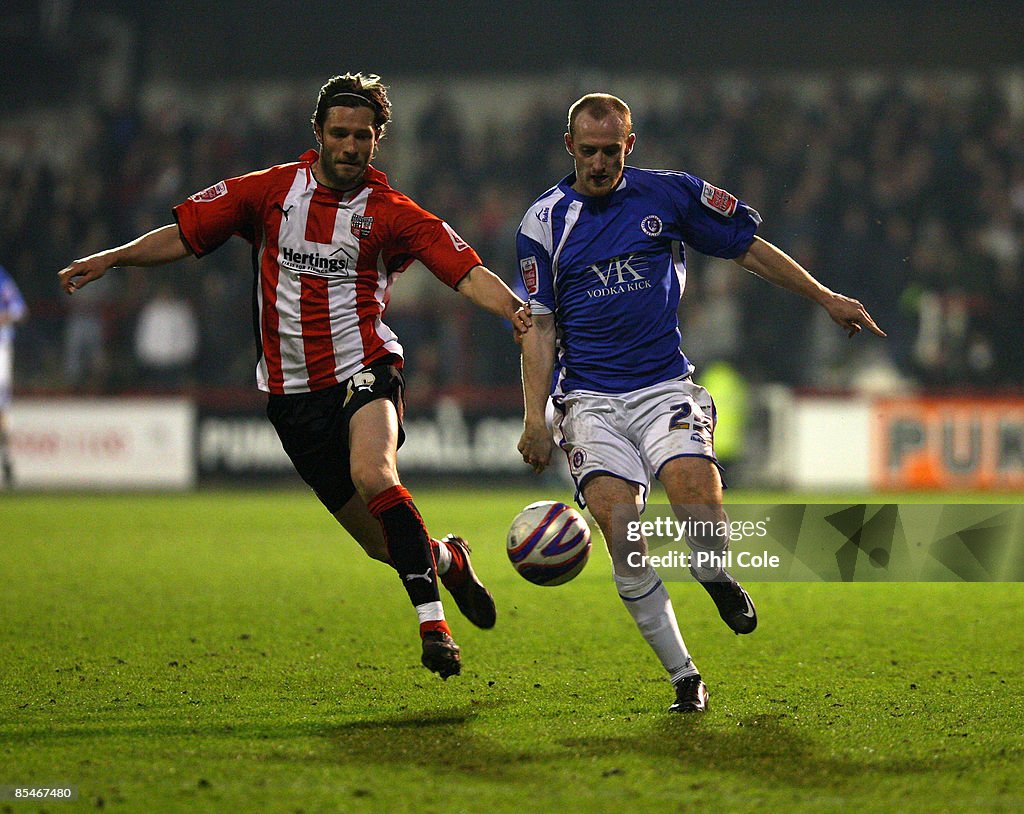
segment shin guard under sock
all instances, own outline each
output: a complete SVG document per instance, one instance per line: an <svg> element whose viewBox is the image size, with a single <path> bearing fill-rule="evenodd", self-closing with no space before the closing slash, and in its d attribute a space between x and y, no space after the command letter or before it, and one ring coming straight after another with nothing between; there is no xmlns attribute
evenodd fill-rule
<svg viewBox="0 0 1024 814"><path fill-rule="evenodd" d="M448 632L438 590L436 565L429 535L408 491L402 485L396 485L382 492L367 502L368 509L381 524L388 553L412 603L417 609L422 633L430 630Z"/></svg>

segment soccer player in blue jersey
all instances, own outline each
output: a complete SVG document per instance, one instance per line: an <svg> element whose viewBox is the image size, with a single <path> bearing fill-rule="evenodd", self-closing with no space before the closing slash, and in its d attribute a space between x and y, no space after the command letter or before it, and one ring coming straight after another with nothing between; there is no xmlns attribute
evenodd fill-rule
<svg viewBox="0 0 1024 814"><path fill-rule="evenodd" d="M545 193L526 212L517 235L518 256L533 315L533 329L522 338L522 366L525 406L524 430L519 445L524 461L540 473L550 461L554 441L544 413L550 395L556 407L556 435L577 486L577 500L589 509L606 537L619 596L676 687L672 712L701 712L707 709L708 690L682 639L668 593L654 569L632 553L647 554L646 541L631 542L626 527L643 509L652 476L661 482L680 519L712 521L690 526L717 530L726 518L722 503L723 484L712 441L716 418L712 396L691 379L694 368L681 350L677 311L685 281L684 244L703 253L732 260L762 278L817 302L852 336L864 329L884 336L860 302L829 290L778 248L755 235L762 218L753 208L704 180L682 172L646 170L624 165L635 143L630 111L624 101L608 94L588 94L570 107L565 144L576 170ZM754 631L758 619L749 594L708 554L691 571L713 599L724 622L739 635ZM729 539L713 532L687 538L694 553L724 554Z"/></svg>
<svg viewBox="0 0 1024 814"><path fill-rule="evenodd" d="M11 488L14 484L13 464L9 448L9 440L6 415L11 399L13 367L14 325L28 317L28 311L24 299L14 280L4 267L0 264L0 488Z"/></svg>

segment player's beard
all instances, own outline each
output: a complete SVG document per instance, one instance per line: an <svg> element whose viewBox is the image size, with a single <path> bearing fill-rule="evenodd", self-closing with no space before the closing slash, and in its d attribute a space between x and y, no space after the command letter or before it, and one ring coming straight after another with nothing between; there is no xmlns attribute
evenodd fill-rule
<svg viewBox="0 0 1024 814"><path fill-rule="evenodd" d="M346 191L355 188L363 183L368 163L362 163L358 161L351 163L337 163L332 159L326 160L322 154L320 164L322 177L328 186L339 191Z"/></svg>

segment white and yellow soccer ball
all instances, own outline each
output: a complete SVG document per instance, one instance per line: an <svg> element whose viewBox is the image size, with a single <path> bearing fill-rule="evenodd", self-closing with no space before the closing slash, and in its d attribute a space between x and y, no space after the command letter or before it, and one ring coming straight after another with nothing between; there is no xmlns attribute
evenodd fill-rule
<svg viewBox="0 0 1024 814"><path fill-rule="evenodd" d="M579 512L564 503L549 501L539 501L529 505L517 514L512 523L507 536L507 554L513 566L522 577L534 584L548 586L563 584L578 575L586 564L591 548L591 533L587 522Z"/></svg>

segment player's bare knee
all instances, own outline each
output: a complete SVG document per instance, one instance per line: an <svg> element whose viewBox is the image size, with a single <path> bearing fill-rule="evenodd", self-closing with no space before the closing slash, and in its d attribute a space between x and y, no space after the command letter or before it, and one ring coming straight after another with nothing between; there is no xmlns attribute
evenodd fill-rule
<svg viewBox="0 0 1024 814"><path fill-rule="evenodd" d="M722 490L720 476L713 462L709 460L697 458L671 460L658 476L665 488L671 504L677 507L705 507L710 508L720 506L722 501ZM706 510L698 513L708 514Z"/></svg>
<svg viewBox="0 0 1024 814"><path fill-rule="evenodd" d="M353 483L360 495L365 501L369 501L377 495L399 483L397 476L390 467L376 463L359 462L353 461L351 467L351 475Z"/></svg>

